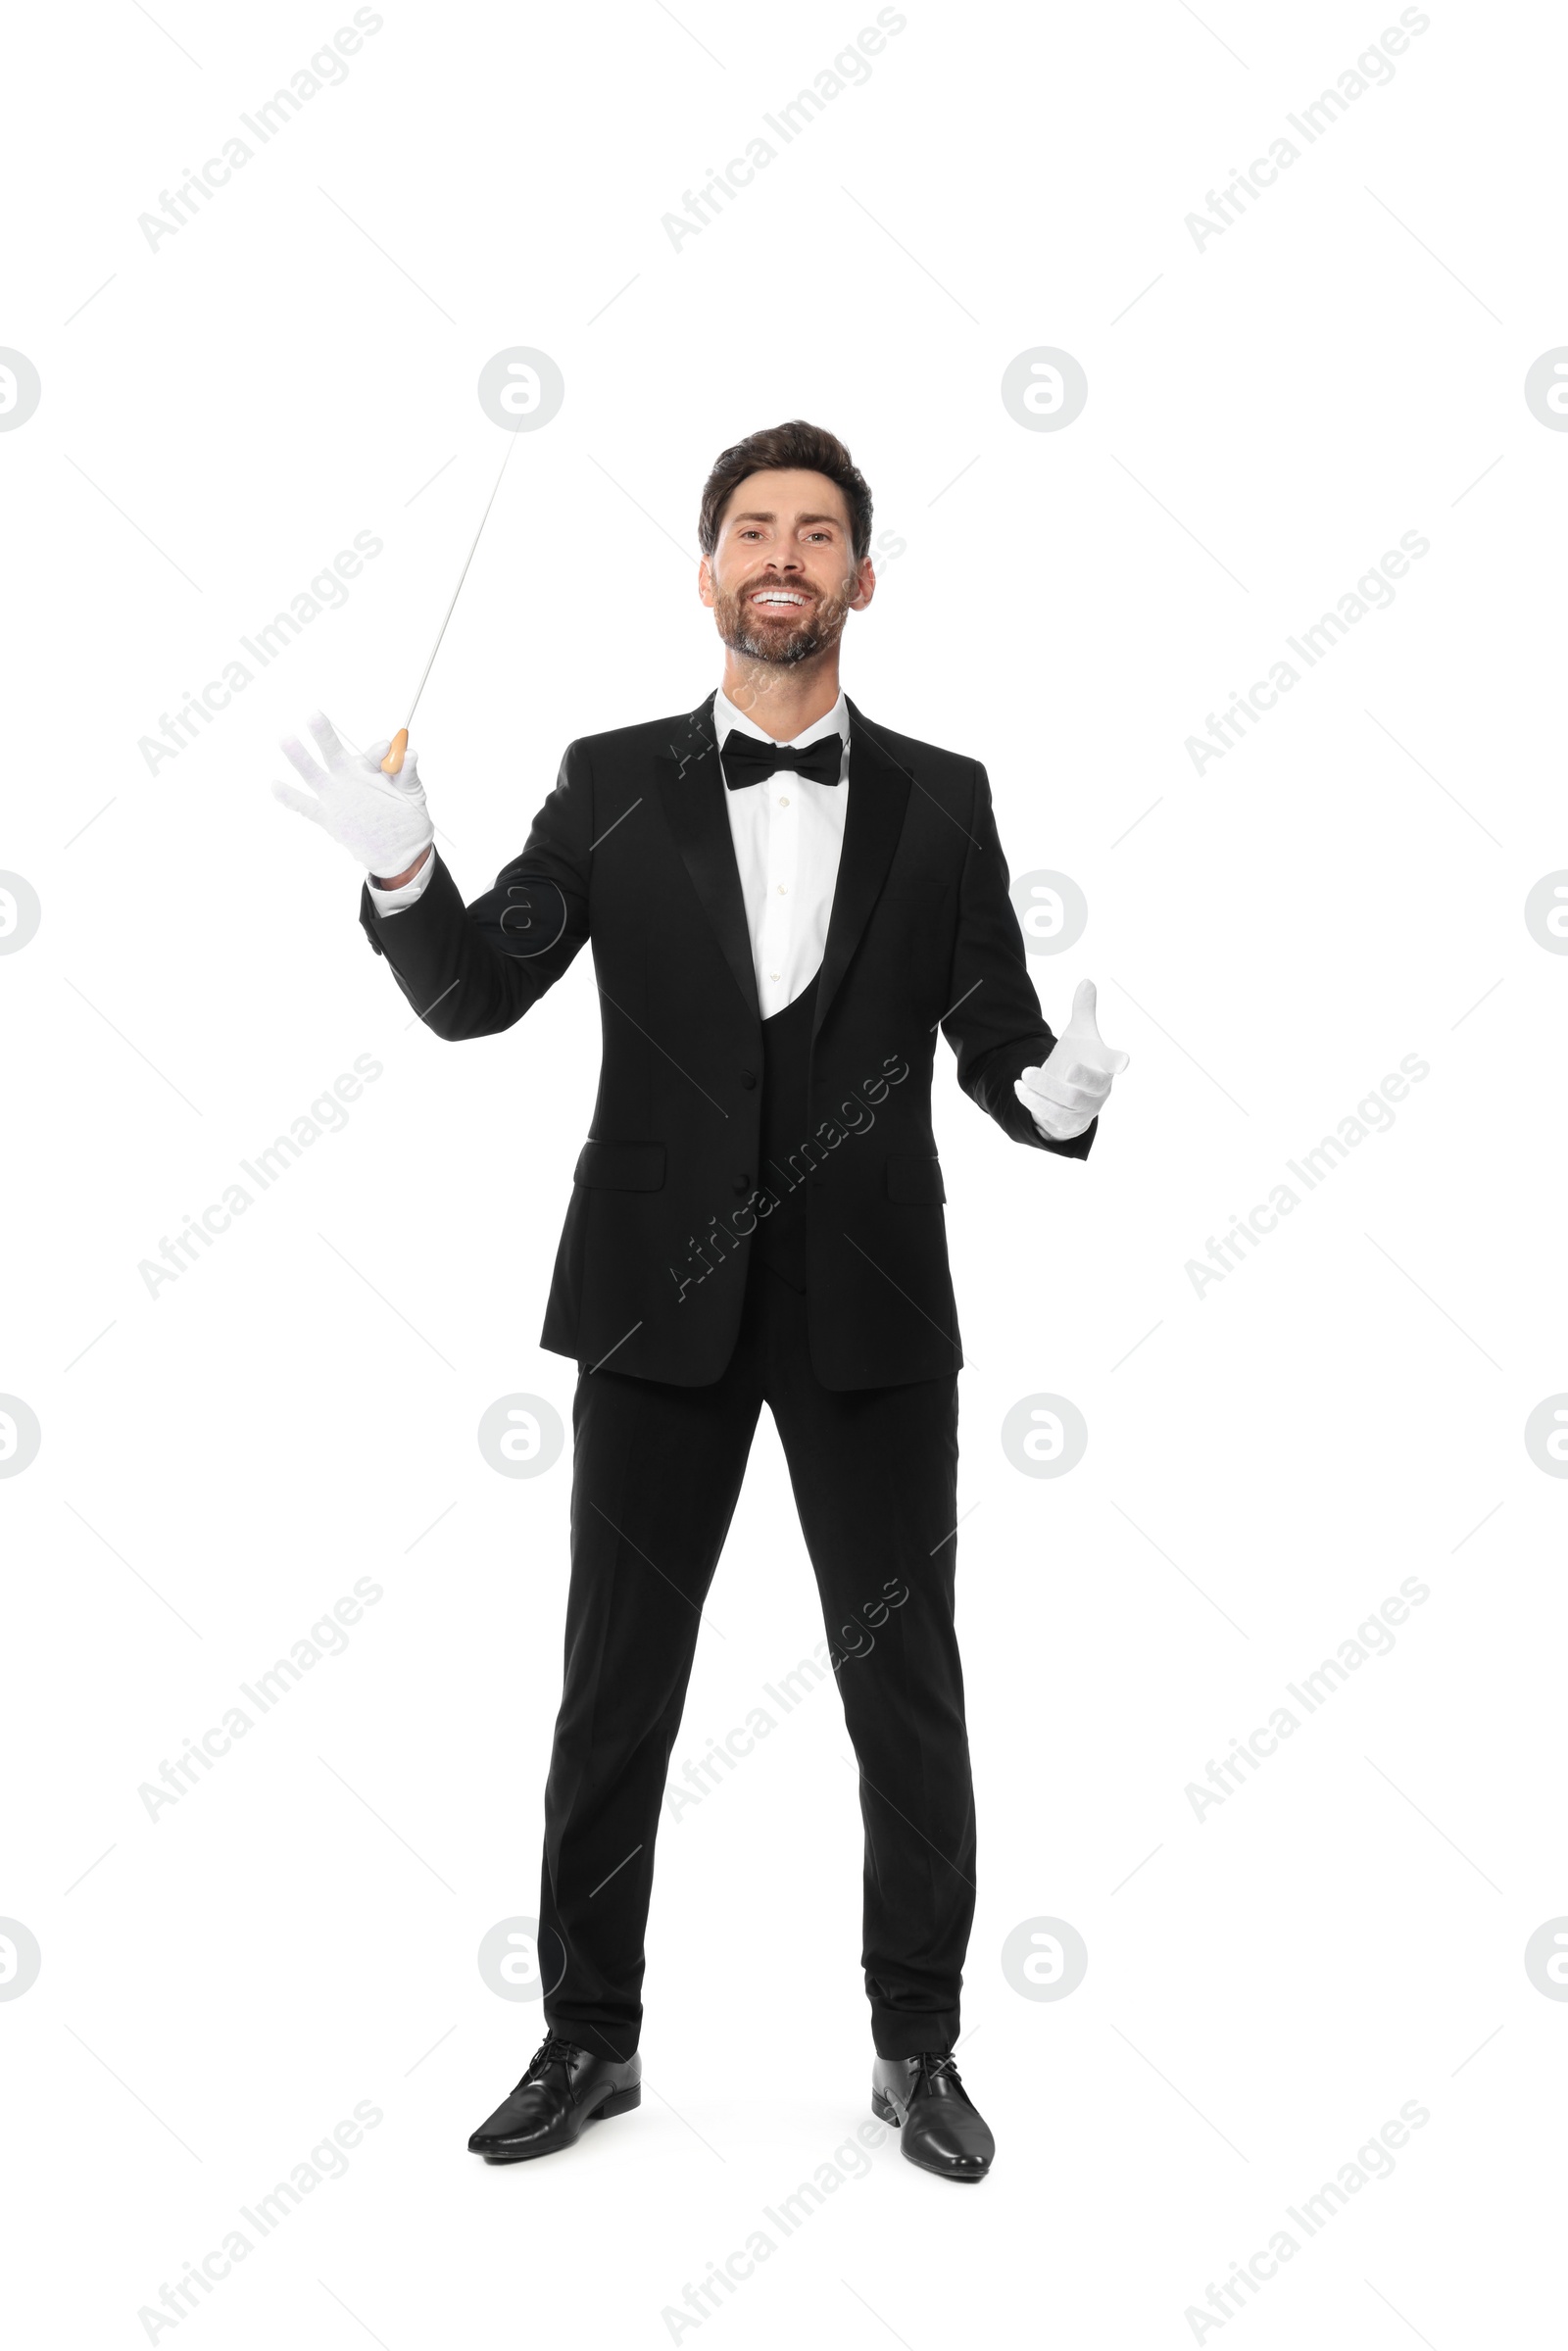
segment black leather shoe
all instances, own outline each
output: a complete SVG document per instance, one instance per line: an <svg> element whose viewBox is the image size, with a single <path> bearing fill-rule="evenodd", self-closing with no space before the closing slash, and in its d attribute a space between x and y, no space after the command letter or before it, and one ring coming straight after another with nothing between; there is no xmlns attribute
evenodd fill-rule
<svg viewBox="0 0 1568 2351"><path fill-rule="evenodd" d="M622 2114L641 2104L641 2057L635 2053L626 2061L608 2060L561 2036L549 2034L536 2053L514 2090L467 2140L468 2149L491 2162L514 2162L558 2151L575 2142L589 2120Z"/></svg>
<svg viewBox="0 0 1568 2351"><path fill-rule="evenodd" d="M876 2058L873 2069L872 2111L878 2119L900 2129L902 2155L921 2168L952 2180L978 2180L987 2174L995 2154L994 2136L965 2092L952 2055L930 2052L904 2059Z"/></svg>

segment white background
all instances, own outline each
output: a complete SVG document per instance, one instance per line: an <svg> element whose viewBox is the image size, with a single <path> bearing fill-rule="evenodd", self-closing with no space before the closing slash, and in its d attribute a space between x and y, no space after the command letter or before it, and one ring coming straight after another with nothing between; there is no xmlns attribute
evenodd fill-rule
<svg viewBox="0 0 1568 2351"><path fill-rule="evenodd" d="M161 2342L429 2345L1027 2341L1469 2346L1531 2339L1558 2297L1564 2010L1526 1978L1526 1938L1562 1911L1562 1487L1525 1453L1525 1416L1568 1382L1561 1343L1562 961L1526 931L1526 891L1565 861L1558 727L1565 441L1526 408L1525 369L1561 341L1561 24L1544 11L1450 6L1242 219L1200 250L1183 221L1397 19L1371 2L1018 11L911 2L874 68L678 251L661 221L873 19L842 0L759 12L624 0L589 12L391 5L348 70L156 251L137 223L347 21L300 0L260 11L97 3L12 26L3 341L41 372L38 413L1 440L9 655L2 863L40 896L38 936L0 964L9 1109L2 1389L39 1415L38 1458L0 1488L10 1824L0 1904L42 1947L38 1982L1 2009L18 2340L141 2343L139 2316L363 2100L383 2122ZM560 416L520 442L414 729L444 848L469 898L520 845L567 739L697 704L718 657L694 590L696 499L716 451L751 428L804 414L847 439L902 550L847 641L846 683L872 719L986 760L1011 870L1070 873L1091 906L1081 943L1031 964L1051 1020L1092 972L1106 1039L1132 1053L1087 1165L1009 1148L938 1065L937 1117L964 1338L959 1596L981 1831L961 2065L1001 2148L990 2181L964 2196L880 2149L700 2325L662 2316L845 2144L868 2110L856 1788L836 1695L824 1686L662 1840L650 1938L645 2103L558 2161L487 2170L464 2146L532 2051L541 2016L480 1981L480 1936L536 1904L543 1776L559 1682L569 1468L504 1480L477 1450L480 1412L514 1391L569 1410L573 1366L534 1346L599 1050L586 958L519 1031L453 1051L420 1030L356 926L357 874L270 797L278 735L319 704L361 743L399 724L506 445L473 395L484 361L516 343L551 353L567 384ZM725 1735L822 1635L779 1451L765 1420L711 1602L675 1764ZM1238 748L1198 774L1183 745L1409 530L1431 551ZM363 529L384 543L350 592L156 775L137 746ZM365 1575L383 1591L349 1639L156 1822L137 1791ZM384 1069L331 1133L156 1298L137 1268L363 1053ZM1200 1820L1186 1791L1409 1576L1431 1596L1252 1779ZM1407 1054L1431 1074L1242 1265L1199 1297L1185 1269ZM1409 2100L1431 2120L1251 2300L1207 2333L1186 2316ZM1005 1411L1043 1391L1077 1402L1091 1438L1070 1476L1022 1477L1000 1447ZM1069 429L1024 431L999 396L1007 362L1039 344L1071 351L1091 389ZM1004 1938L1038 1917L1075 1926L1090 1967L1070 1998L1026 1999L1002 1972Z"/></svg>

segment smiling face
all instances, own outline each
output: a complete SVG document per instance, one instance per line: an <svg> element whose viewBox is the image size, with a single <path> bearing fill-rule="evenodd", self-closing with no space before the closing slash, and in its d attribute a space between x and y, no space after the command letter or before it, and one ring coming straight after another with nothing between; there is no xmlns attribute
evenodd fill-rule
<svg viewBox="0 0 1568 2351"><path fill-rule="evenodd" d="M699 591L703 602L713 611L719 634L731 652L749 661L781 667L794 666L837 645L849 612L863 610L876 584L869 557L856 563L848 506L842 491L823 475L804 470L769 470L747 476L730 496L720 520L714 552L700 566Z"/></svg>

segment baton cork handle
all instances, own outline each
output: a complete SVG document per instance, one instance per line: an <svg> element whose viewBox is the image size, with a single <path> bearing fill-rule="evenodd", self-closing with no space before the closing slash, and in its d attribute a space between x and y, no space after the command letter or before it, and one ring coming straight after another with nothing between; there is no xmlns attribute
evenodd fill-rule
<svg viewBox="0 0 1568 2351"><path fill-rule="evenodd" d="M408 730L406 726L399 730L392 740L387 755L380 763L382 772L389 775L396 775L401 771L409 738Z"/></svg>

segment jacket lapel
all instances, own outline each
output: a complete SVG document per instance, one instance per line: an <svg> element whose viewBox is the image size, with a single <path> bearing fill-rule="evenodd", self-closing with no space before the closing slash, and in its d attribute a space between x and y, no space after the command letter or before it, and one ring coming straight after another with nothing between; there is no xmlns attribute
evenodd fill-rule
<svg viewBox="0 0 1568 2351"><path fill-rule="evenodd" d="M664 813L706 915L754 1020L760 1019L749 929L724 797L724 786L711 723L712 694L677 727L667 752L655 758L656 775Z"/></svg>
<svg viewBox="0 0 1568 2351"><path fill-rule="evenodd" d="M712 695L679 724L667 751L655 757L658 787L667 821L707 917L754 1020L760 1020L750 934L724 798L724 787L711 720ZM845 833L817 991L812 1034L814 1039L856 951L894 856L903 827L911 778L851 701L851 755Z"/></svg>
<svg viewBox="0 0 1568 2351"><path fill-rule="evenodd" d="M905 817L911 779L851 700L848 704L851 725L851 749L845 832L822 964L819 973L812 1034L814 1038L855 953L897 848Z"/></svg>

